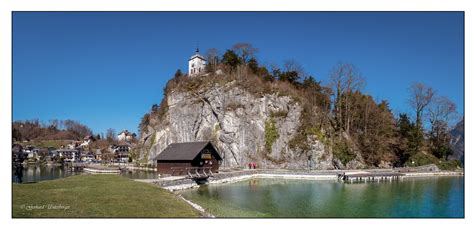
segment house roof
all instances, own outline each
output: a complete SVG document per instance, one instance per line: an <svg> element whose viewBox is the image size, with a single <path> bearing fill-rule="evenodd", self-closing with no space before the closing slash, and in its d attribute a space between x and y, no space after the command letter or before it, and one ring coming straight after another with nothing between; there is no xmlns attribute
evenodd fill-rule
<svg viewBox="0 0 474 227"><path fill-rule="evenodd" d="M185 160L189 161L194 159L207 145L211 145L217 155L216 159L220 160L222 159L212 144L208 141L201 142L196 142L176 143L172 143L155 158L155 160L165 160L169 161L178 160Z"/></svg>
<svg viewBox="0 0 474 227"><path fill-rule="evenodd" d="M203 56L199 54L199 49L198 47L194 55L190 57L189 61L195 58L199 58L205 61L206 60Z"/></svg>
<svg viewBox="0 0 474 227"><path fill-rule="evenodd" d="M119 133L117 134L120 135L124 133L126 134L124 135L128 135L129 133L129 131L125 129L123 130Z"/></svg>
<svg viewBox="0 0 474 227"><path fill-rule="evenodd" d="M203 56L199 54L196 54L192 56L191 57L189 60L190 61L195 58L198 58L202 60L206 61L206 60Z"/></svg>

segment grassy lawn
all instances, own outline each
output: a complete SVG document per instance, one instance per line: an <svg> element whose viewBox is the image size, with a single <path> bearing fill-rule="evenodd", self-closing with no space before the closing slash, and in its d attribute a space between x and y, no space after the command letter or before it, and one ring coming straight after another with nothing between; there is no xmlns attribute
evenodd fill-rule
<svg viewBox="0 0 474 227"><path fill-rule="evenodd" d="M186 203L178 198L173 194L165 190L146 183L136 182L130 179L117 175L79 175L55 180L47 181L31 184L13 184L13 218L22 217L198 217L199 213Z"/></svg>
<svg viewBox="0 0 474 227"><path fill-rule="evenodd" d="M27 142L25 143L20 143L21 145L25 147L29 145L32 146L41 148L45 148L52 147L56 149L58 149L62 146L65 146L73 141L73 140L36 140L34 141Z"/></svg>

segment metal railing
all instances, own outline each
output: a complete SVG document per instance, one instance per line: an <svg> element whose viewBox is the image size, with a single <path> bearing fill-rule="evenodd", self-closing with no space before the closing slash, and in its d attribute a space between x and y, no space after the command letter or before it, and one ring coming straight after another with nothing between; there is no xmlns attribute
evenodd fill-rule
<svg viewBox="0 0 474 227"><path fill-rule="evenodd" d="M212 167L171 167L172 172L171 174L172 176L176 176L185 175L190 178L206 178L210 176L212 176Z"/></svg>

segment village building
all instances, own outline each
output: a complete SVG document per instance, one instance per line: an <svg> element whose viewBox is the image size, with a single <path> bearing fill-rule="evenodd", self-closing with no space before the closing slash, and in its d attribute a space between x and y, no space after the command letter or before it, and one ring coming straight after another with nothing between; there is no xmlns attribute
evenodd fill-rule
<svg viewBox="0 0 474 227"><path fill-rule="evenodd" d="M95 157L94 152L90 151L86 151L88 152L82 152L81 155L80 160L86 162L91 162L95 160Z"/></svg>
<svg viewBox="0 0 474 227"><path fill-rule="evenodd" d="M154 160L158 168L158 172L163 174L178 175L186 175L186 170L193 169L201 169L206 168L214 173L218 172L220 163L222 159L215 147L208 141L203 142L172 143L157 156Z"/></svg>
<svg viewBox="0 0 474 227"><path fill-rule="evenodd" d="M34 161L38 159L38 149L32 146L25 146L27 147L23 148L23 152L25 156L25 158L31 161Z"/></svg>
<svg viewBox="0 0 474 227"><path fill-rule="evenodd" d="M57 155L59 155L59 157L64 158L64 161L69 162L73 162L77 160L80 160L80 151L75 149L58 149L60 150L56 150Z"/></svg>
<svg viewBox="0 0 474 227"><path fill-rule="evenodd" d="M196 52L193 56L191 56L188 62L188 75L191 76L199 75L200 74L205 73L206 61L206 60L203 56L199 54L199 47L198 49L197 47Z"/></svg>
<svg viewBox="0 0 474 227"><path fill-rule="evenodd" d="M46 158L48 156L49 152L48 148L36 148L32 150L34 151L32 152L34 152L36 157L34 157L38 160L43 159L41 158Z"/></svg>
<svg viewBox="0 0 474 227"><path fill-rule="evenodd" d="M84 137L84 138L80 145L78 146L81 147L86 147L90 145L91 143L95 141L95 138L92 136L91 135Z"/></svg>
<svg viewBox="0 0 474 227"><path fill-rule="evenodd" d="M66 149L73 150L77 148L80 144L79 141L74 141L66 145Z"/></svg>
<svg viewBox="0 0 474 227"><path fill-rule="evenodd" d="M13 144L12 147L12 158L13 162L23 162L24 158L23 147L19 144Z"/></svg>
<svg viewBox="0 0 474 227"><path fill-rule="evenodd" d="M131 142L132 140L136 138L136 134L134 133L132 133L127 130L121 130L123 131L119 133L117 137L118 141L122 141Z"/></svg>
<svg viewBox="0 0 474 227"><path fill-rule="evenodd" d="M49 150L49 153L48 154L50 158L53 158L59 156L58 151L56 150Z"/></svg>
<svg viewBox="0 0 474 227"><path fill-rule="evenodd" d="M97 161L102 161L102 153L100 149L96 149L95 153L94 154L94 159Z"/></svg>
<svg viewBox="0 0 474 227"><path fill-rule="evenodd" d="M116 162L122 162L122 163L130 161L129 160L129 153L130 149L131 149L129 145L115 145L112 147L112 151L114 154L114 158Z"/></svg>

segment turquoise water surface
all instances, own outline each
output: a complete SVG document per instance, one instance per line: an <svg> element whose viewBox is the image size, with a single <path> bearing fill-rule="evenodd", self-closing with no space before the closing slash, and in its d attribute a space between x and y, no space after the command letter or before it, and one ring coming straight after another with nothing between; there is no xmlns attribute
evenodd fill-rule
<svg viewBox="0 0 474 227"><path fill-rule="evenodd" d="M427 178L406 178L402 181L395 182L346 184L335 181L294 180L254 179L230 184L202 186L198 189L181 192L184 197L200 205L217 217L362 217L455 217L460 218L464 217L464 177L429 177Z"/></svg>

